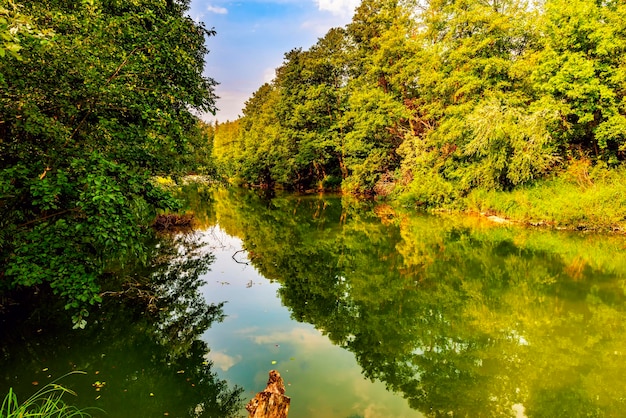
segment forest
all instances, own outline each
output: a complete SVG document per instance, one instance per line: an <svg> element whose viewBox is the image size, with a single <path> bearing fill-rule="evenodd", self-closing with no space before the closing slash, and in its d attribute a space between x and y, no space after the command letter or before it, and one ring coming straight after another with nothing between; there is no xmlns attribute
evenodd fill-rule
<svg viewBox="0 0 626 418"><path fill-rule="evenodd" d="M619 195L615 189L598 192L598 186L622 183L626 153L626 59L626 4L616 0L428 0L363 0L347 27L331 29L308 50L294 49L285 54L272 82L262 85L247 102L240 119L216 124L213 153L215 162L225 177L238 184L299 190L336 190L357 195L389 197L408 206L445 207L485 210L494 194L544 186L543 195L571 193L568 203L539 214L564 212L580 197L586 198L587 212L596 212L598 201L609 202ZM505 211L521 204L515 197L498 195L489 208ZM603 221L610 224L620 219L624 214ZM585 220L567 219L574 224Z"/></svg>

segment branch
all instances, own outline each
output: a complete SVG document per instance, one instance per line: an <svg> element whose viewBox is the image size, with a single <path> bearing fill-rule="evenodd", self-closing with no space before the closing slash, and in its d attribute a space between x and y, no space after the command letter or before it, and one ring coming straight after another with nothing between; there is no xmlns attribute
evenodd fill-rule
<svg viewBox="0 0 626 418"><path fill-rule="evenodd" d="M246 251L242 249L235 252L231 257L236 263L240 264L249 265L249 263L247 262L243 262L239 261L234 257L239 253L244 252Z"/></svg>
<svg viewBox="0 0 626 418"><path fill-rule="evenodd" d="M106 83L104 84L106 85L110 84L110 83L119 73L124 66L128 63L128 59L136 52L141 48L138 46L133 49L117 68L113 74L108 78Z"/></svg>
<svg viewBox="0 0 626 418"><path fill-rule="evenodd" d="M52 217L59 216L69 212L79 211L81 209L79 208L73 208L69 209L58 212L39 218L30 221L20 225L18 225L18 229L19 228L48 219Z"/></svg>
<svg viewBox="0 0 626 418"><path fill-rule="evenodd" d="M128 62L129 58L141 48L137 45L119 65L111 76L105 81L105 86L109 85L119 74L121 70L125 67ZM93 111L93 109L89 109L76 128L70 136L66 140L64 145L66 145L77 133L84 123L88 117Z"/></svg>

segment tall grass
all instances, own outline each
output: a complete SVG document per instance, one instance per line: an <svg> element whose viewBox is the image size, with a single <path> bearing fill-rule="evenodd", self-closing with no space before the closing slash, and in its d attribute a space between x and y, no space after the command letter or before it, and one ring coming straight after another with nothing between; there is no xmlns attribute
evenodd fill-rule
<svg viewBox="0 0 626 418"><path fill-rule="evenodd" d="M510 192L501 192L481 190L475 190L466 197L464 202L467 209L472 211L492 213L514 220L529 223L545 223L557 227L595 229L626 229L626 168L614 169L592 168L583 162L577 162L570 165L568 170L549 180L541 181L529 186L518 188Z"/></svg>
<svg viewBox="0 0 626 418"><path fill-rule="evenodd" d="M62 399L64 395L69 394L76 396L76 393L56 383L61 379L71 374L86 374L78 371L69 373L54 381L48 384L29 398L24 402L20 404L16 395L11 388L5 397L0 408L0 418L21 418L23 417L60 418L91 417L89 413L74 406L69 405Z"/></svg>

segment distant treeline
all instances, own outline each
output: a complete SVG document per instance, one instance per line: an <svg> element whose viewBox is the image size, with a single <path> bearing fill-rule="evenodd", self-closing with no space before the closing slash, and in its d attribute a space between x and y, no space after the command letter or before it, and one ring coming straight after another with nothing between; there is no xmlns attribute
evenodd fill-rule
<svg viewBox="0 0 626 418"><path fill-rule="evenodd" d="M581 159L600 166L618 167L626 158L626 54L626 3L616 0L549 0L532 2L509 0L363 0L347 27L332 29L309 50L295 49L288 52L272 83L262 85L246 103L241 119L216 124L213 155L223 174L235 181L255 185L306 190L338 188L350 193L387 195L393 193L420 204L438 205L468 194L472 189L507 190L548 176Z"/></svg>

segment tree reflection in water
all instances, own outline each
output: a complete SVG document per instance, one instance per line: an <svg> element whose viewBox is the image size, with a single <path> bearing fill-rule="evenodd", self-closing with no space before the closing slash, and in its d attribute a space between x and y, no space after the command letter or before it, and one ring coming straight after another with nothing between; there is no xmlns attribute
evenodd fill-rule
<svg viewBox="0 0 626 418"><path fill-rule="evenodd" d="M215 195L217 217L223 230L242 239L254 265L266 278L281 282L280 296L295 319L313 324L335 343L354 353L366 377L383 381L390 390L401 392L413 408L431 416L508 416L524 413L528 416L620 416L626 403L626 328L626 256L618 249L626 247L624 236L595 236L509 227L493 227L471 218L456 219L406 213L378 204L314 197L278 197L267 202L248 192L218 190Z"/></svg>
<svg viewBox="0 0 626 418"><path fill-rule="evenodd" d="M87 375L71 375L60 382L76 391L79 397L66 400L81 407L94 406L103 409L108 417L147 417L164 416L187 417L224 417L237 416L243 405L240 388L229 388L225 382L218 379L207 359L209 348L199 337L216 321L223 318L221 305L208 305L198 290L203 283L200 277L209 269L213 257L193 233L161 237L154 243L153 266L148 270L136 268L118 268L107 285L102 306L92 310L86 330L71 330L71 320L61 307L50 305L49 291L42 289L36 300L25 300L23 304L14 307L2 317L0 351L1 389L5 394L11 386L23 401L39 387L72 370L85 370ZM34 312L25 308L29 306L38 306ZM97 410L91 415L100 416Z"/></svg>

